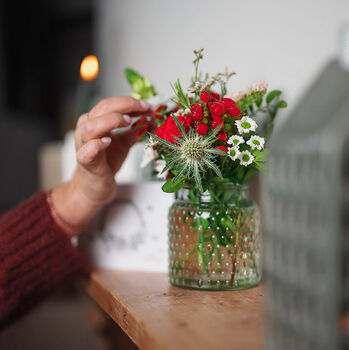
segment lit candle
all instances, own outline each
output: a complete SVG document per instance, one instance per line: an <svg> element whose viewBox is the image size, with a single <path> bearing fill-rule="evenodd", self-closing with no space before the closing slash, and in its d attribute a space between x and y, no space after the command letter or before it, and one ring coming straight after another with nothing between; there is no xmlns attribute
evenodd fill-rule
<svg viewBox="0 0 349 350"><path fill-rule="evenodd" d="M91 108L93 104L96 97L96 79L98 75L99 71L99 63L97 57L93 55L89 55L84 58L81 63L80 68L80 75L81 79L78 84L76 106L76 111L77 117L84 113L88 112Z"/></svg>

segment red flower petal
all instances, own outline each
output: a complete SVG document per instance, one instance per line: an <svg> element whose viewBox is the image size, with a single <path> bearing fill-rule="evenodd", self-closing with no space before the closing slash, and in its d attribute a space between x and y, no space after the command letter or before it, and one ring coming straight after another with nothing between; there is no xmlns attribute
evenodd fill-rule
<svg viewBox="0 0 349 350"><path fill-rule="evenodd" d="M203 91L202 93L201 91L200 97L201 101L206 103L211 100L211 96L210 95L207 91Z"/></svg>
<svg viewBox="0 0 349 350"><path fill-rule="evenodd" d="M226 141L227 139L227 134L224 132L219 132L217 135L217 139L222 142Z"/></svg>
<svg viewBox="0 0 349 350"><path fill-rule="evenodd" d="M215 148L220 150L225 153L227 152L227 148L224 146L219 146L215 147ZM222 157L224 156L222 155L218 155Z"/></svg>
<svg viewBox="0 0 349 350"><path fill-rule="evenodd" d="M214 102L212 105L211 103L209 107L210 109L212 114L213 114L219 117L225 112L225 107L223 103L219 102Z"/></svg>
<svg viewBox="0 0 349 350"><path fill-rule="evenodd" d="M197 133L203 136L206 135L209 129L209 126L208 125L203 123L198 123L200 124L196 125L195 129Z"/></svg>

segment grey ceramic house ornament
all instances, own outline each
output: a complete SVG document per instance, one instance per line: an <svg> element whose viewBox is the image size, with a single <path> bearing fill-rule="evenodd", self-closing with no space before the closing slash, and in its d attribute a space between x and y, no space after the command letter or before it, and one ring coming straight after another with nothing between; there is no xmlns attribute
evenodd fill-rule
<svg viewBox="0 0 349 350"><path fill-rule="evenodd" d="M328 350L349 348L349 152L349 30L344 33L344 42L341 59L330 62L306 94L298 107L271 141L268 172L264 179L264 254L266 285L267 335L267 350L305 349Z"/></svg>

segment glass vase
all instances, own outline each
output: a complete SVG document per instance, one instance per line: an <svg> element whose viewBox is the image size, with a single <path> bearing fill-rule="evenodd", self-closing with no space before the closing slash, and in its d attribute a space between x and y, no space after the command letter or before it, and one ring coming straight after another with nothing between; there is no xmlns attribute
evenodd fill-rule
<svg viewBox="0 0 349 350"><path fill-rule="evenodd" d="M249 186L230 183L212 184L206 192L200 193L192 186L187 185L177 192L175 201L169 211L169 277L170 283L178 287L197 289L220 290L231 290L249 288L258 284L261 276L260 269L260 245L259 222L259 210L256 204L248 198Z"/></svg>

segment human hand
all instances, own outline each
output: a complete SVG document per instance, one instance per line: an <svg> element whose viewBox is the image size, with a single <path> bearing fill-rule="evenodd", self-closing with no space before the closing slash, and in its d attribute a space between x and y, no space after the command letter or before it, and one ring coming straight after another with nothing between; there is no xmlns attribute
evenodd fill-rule
<svg viewBox="0 0 349 350"><path fill-rule="evenodd" d="M149 113L149 105L144 101L137 100L131 97L113 97L101 101L88 113L81 116L78 121L74 137L76 150L77 164L73 177L69 182L59 187L52 192L52 203L57 212L56 221L64 221L71 226L70 235L77 234L80 230L102 205L107 203L114 197L116 189L115 175L125 159L130 148L136 141L135 137L136 129L131 129L118 133L111 133L112 130L130 125L132 116Z"/></svg>

